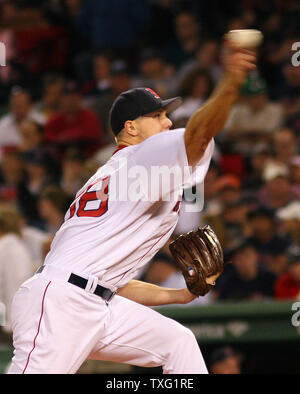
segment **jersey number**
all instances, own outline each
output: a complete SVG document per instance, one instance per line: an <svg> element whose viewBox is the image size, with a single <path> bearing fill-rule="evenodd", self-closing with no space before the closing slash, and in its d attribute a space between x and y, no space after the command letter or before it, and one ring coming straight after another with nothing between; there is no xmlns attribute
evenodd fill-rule
<svg viewBox="0 0 300 394"><path fill-rule="evenodd" d="M109 177L98 180L89 186L81 195L77 197L75 201L71 204L70 209L70 215L69 219L73 217L76 211L76 201L80 196L77 212L77 217L99 217L103 215L107 211L108 203L108 189ZM91 201L99 201L100 203L98 209L86 209L86 204ZM92 187L101 182L102 182L101 190L93 191L89 191Z"/></svg>

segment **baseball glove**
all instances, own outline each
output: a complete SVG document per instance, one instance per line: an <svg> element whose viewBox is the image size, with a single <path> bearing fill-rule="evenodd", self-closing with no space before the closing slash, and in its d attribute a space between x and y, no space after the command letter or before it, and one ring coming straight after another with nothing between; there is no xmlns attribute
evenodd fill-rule
<svg viewBox="0 0 300 394"><path fill-rule="evenodd" d="M176 239L170 243L169 248L173 257L178 264L182 272L186 282L187 287L192 294L199 296L203 296L208 293L213 286L213 284L206 283L206 278L222 273L224 268L223 251L215 232L207 225L196 230L181 235Z"/></svg>

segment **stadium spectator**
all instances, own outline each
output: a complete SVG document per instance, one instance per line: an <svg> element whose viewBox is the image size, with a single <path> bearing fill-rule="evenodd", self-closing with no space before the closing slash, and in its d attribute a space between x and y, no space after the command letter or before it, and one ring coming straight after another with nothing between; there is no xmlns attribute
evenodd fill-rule
<svg viewBox="0 0 300 394"><path fill-rule="evenodd" d="M275 286L275 298L278 300L300 300L300 249L299 245L294 245L289 248L287 256L288 260L288 268L287 272L281 275L277 280Z"/></svg>
<svg viewBox="0 0 300 394"><path fill-rule="evenodd" d="M246 153L250 152L254 142L261 141L267 141L270 139L271 133L282 125L283 119L283 109L279 103L269 101L267 91L267 87L265 81L260 78L249 77L242 89L243 98L243 102L236 104L233 108L224 128L225 135L224 136L227 140L234 141L239 150Z"/></svg>
<svg viewBox="0 0 300 394"><path fill-rule="evenodd" d="M265 183L262 187L257 193L257 196L260 201L262 205L264 205L268 208L275 210L284 206L290 202L299 198L299 195L297 194L297 190L294 190L289 178L289 171L287 166L283 164L278 164L274 162L268 162L263 172L263 179Z"/></svg>
<svg viewBox="0 0 300 394"><path fill-rule="evenodd" d="M216 187L218 192L218 197L222 205L225 206L232 203L236 202L241 196L241 182L239 178L235 175L231 174L224 174L218 179L216 183Z"/></svg>
<svg viewBox="0 0 300 394"><path fill-rule="evenodd" d="M24 155L30 154L33 152L41 152L46 157L47 161L47 167L53 177L58 177L60 172L59 163L59 158L55 148L50 144L46 144L44 140L44 128L37 123L31 120L24 120L20 125L20 130L22 137L22 141L17 149Z"/></svg>
<svg viewBox="0 0 300 394"><path fill-rule="evenodd" d="M286 120L286 124L294 130L299 138L300 132L300 70L299 66L294 66L291 62L292 56L296 54L291 51L293 43L298 40L290 39L286 41L288 54L285 59L280 69L280 73L283 77L277 79L275 86L275 97L283 106Z"/></svg>
<svg viewBox="0 0 300 394"><path fill-rule="evenodd" d="M52 240L52 236L46 232L32 226L27 226L26 221L17 208L12 205L7 205L2 203L1 208L2 206L4 210L8 208L8 213L13 215L11 220L18 220L20 232L20 236L30 255L32 263L32 272L35 272L40 265L42 265L45 257L45 248L50 240Z"/></svg>
<svg viewBox="0 0 300 394"><path fill-rule="evenodd" d="M63 222L65 213L71 201L67 197L63 190L61 188L54 185L49 185L43 189L39 195L38 200L38 209L40 216L44 221L44 227L47 232L54 235L60 227Z"/></svg>
<svg viewBox="0 0 300 394"><path fill-rule="evenodd" d="M259 259L259 254L250 242L244 241L237 247L232 250L230 260L233 264L233 266L223 274L223 277L216 281L216 286L214 292L214 297L218 300L236 300L251 300L256 301L264 299L271 299L274 295L274 284L276 276L261 265Z"/></svg>
<svg viewBox="0 0 300 394"><path fill-rule="evenodd" d="M18 184L22 181L24 174L24 166L21 153L15 149L8 149L8 148L3 151L3 155L0 170L0 202L8 202L12 204L17 204L18 192Z"/></svg>
<svg viewBox="0 0 300 394"><path fill-rule="evenodd" d="M122 92L128 90L132 87L132 80L128 66L126 62L122 60L119 60L112 63L111 68L111 90L105 94L102 95L95 103L92 108L98 114L99 118L103 121L104 129L104 142L108 143L115 142L110 132L109 117L109 112L112 104L116 97Z"/></svg>
<svg viewBox="0 0 300 394"><path fill-rule="evenodd" d="M18 147L18 149L22 152L30 151L30 150L38 148L42 146L43 140L43 131L44 131L42 126L32 120L28 119L21 121L20 127L21 141Z"/></svg>
<svg viewBox="0 0 300 394"><path fill-rule="evenodd" d="M299 67L295 67L290 60L293 53L291 50L293 43L293 39L288 39L283 41L282 45L282 49L286 51L286 55L283 60L281 70L283 78L278 80L277 85L274 90L275 90L275 98L281 102L284 106L285 110L285 116L291 116L298 112L299 112L300 85L300 72Z"/></svg>
<svg viewBox="0 0 300 394"><path fill-rule="evenodd" d="M223 226L225 227L224 232L227 236L226 237L226 241L223 247L230 247L240 239L249 235L249 227L248 216L249 212L257 207L258 203L257 199L250 195L242 195L239 199L227 205L224 210L224 219Z"/></svg>
<svg viewBox="0 0 300 394"><path fill-rule="evenodd" d="M204 191L207 198L208 205L204 208L209 210L210 203L213 203L214 207L216 205L221 206L222 196L223 191L228 189L237 192L232 198L233 201L239 197L239 192L241 185L240 179L236 176L232 174L222 174L220 169L220 165L215 161L213 161L208 171L204 181L205 186ZM226 192L225 194L225 204L226 202ZM228 199L231 200L231 198Z"/></svg>
<svg viewBox="0 0 300 394"><path fill-rule="evenodd" d="M227 347L218 348L214 350L211 354L209 358L209 369L211 374L242 374L241 363L241 357L232 347L226 346Z"/></svg>
<svg viewBox="0 0 300 394"><path fill-rule="evenodd" d="M177 69L189 60L193 59L201 43L200 36L200 25L198 20L195 15L191 12L187 10L182 10L175 15L174 22L174 27L175 31L176 39L170 42L165 48L163 52L166 56L167 62L174 65Z"/></svg>
<svg viewBox="0 0 300 394"><path fill-rule="evenodd" d="M75 147L83 149L85 155L87 156L99 149L102 144L102 138L103 132L102 125L94 112L89 109L83 108L82 103L82 97L79 91L78 85L74 82L69 82L65 87L62 98L61 110L51 117L45 126L45 133L44 135L46 143L53 144L58 148L60 153L63 153L66 148L71 147Z"/></svg>
<svg viewBox="0 0 300 394"><path fill-rule="evenodd" d="M91 106L98 97L109 92L111 88L110 72L111 64L111 56L107 53L103 52L95 55L93 59L93 64L92 68L93 78L87 82L82 85L81 91L84 96L84 100L87 105Z"/></svg>
<svg viewBox="0 0 300 394"><path fill-rule="evenodd" d="M0 121L0 161L2 157L2 149L8 146L11 147L18 147L22 140L20 129L20 125L23 120L30 119L35 121L40 124L42 123L42 118L33 110L31 99L28 93L20 88L16 87L12 91L9 100L9 110L8 114L3 116Z"/></svg>
<svg viewBox="0 0 300 394"><path fill-rule="evenodd" d="M300 244L300 201L294 201L282 208L277 210L277 217L281 222L282 232L288 236L292 244L296 245Z"/></svg>
<svg viewBox="0 0 300 394"><path fill-rule="evenodd" d="M196 69L200 69L207 72L210 78L215 85L218 82L221 76L221 68L219 56L220 56L220 47L217 41L213 39L209 39L202 42L199 48L196 52L195 58L188 61L178 70L177 77L177 90L188 73Z"/></svg>
<svg viewBox="0 0 300 394"><path fill-rule="evenodd" d="M169 97L173 93L174 79L174 68L166 63L161 53L157 50L151 48L147 48L141 53L139 67L139 71L136 77L132 79L132 87L147 87L151 88L157 92L161 97Z"/></svg>
<svg viewBox="0 0 300 394"><path fill-rule="evenodd" d="M2 329L7 333L11 333L11 305L13 297L19 286L33 274L33 263L30 254L21 238L20 225L20 217L17 211L12 207L5 205L1 205L0 208L0 300L6 307L6 315L7 319L6 324Z"/></svg>
<svg viewBox="0 0 300 394"><path fill-rule="evenodd" d="M48 184L53 182L53 178L51 168L52 163L51 159L45 150L41 149L33 149L35 150L28 151L23 154L25 175L20 181L18 185L18 205L28 224L39 228L43 227L42 219L38 213L37 206L38 197L42 189Z"/></svg>
<svg viewBox="0 0 300 394"><path fill-rule="evenodd" d="M251 243L255 248L259 254L260 263L266 265L264 266L277 275L285 270L284 257L286 250L290 243L287 238L279 235L276 232L277 225L275 215L271 210L264 208L257 208L257 209L250 211L247 216L247 234Z"/></svg>
<svg viewBox="0 0 300 394"><path fill-rule="evenodd" d="M236 202L229 204L221 209L216 206L209 211L205 211L202 217L202 222L211 226L215 231L222 245L225 249L229 247L242 237L243 237L246 218L245 220L247 210L250 209L247 205L242 202L242 198L236 201Z"/></svg>
<svg viewBox="0 0 300 394"><path fill-rule="evenodd" d="M62 93L64 84L64 80L61 75L52 74L48 74L44 77L43 84L43 92L42 99L35 105L35 109L43 118L44 125L50 118L53 115L59 110L61 98Z"/></svg>
<svg viewBox="0 0 300 394"><path fill-rule="evenodd" d="M277 131L274 135L273 141L274 151L274 160L285 165L288 165L293 157L297 154L297 144L294 132L290 129L285 127Z"/></svg>
<svg viewBox="0 0 300 394"><path fill-rule="evenodd" d="M241 191L241 184L239 178L233 175L228 174L215 179L213 187L214 197L207 205L207 206L202 213L202 222L205 223L210 224L217 234L224 248L228 247L235 241L243 236L244 216L245 216L243 208L238 208L242 198Z"/></svg>
<svg viewBox="0 0 300 394"><path fill-rule="evenodd" d="M243 191L250 193L255 193L259 188L263 186L264 181L263 180L263 172L266 166L269 161L273 160L272 151L270 146L266 143L259 143L254 145L249 158L248 168L246 172L246 176L243 177L242 182L242 187Z"/></svg>
<svg viewBox="0 0 300 394"><path fill-rule="evenodd" d="M170 117L174 123L174 127L185 127L186 124L191 115L203 104L210 94L213 87L213 83L208 73L201 69L194 69L188 73L183 80L181 85L179 88L179 95L183 97L183 104L170 115Z"/></svg>

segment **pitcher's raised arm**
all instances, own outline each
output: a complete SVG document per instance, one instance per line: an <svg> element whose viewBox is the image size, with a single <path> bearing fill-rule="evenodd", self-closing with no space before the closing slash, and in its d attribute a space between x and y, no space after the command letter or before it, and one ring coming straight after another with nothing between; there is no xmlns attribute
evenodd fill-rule
<svg viewBox="0 0 300 394"><path fill-rule="evenodd" d="M187 124L184 138L189 165L194 166L197 164L203 155L209 142L217 133L221 131L230 113L232 107L238 97L240 88L244 82L249 72L256 67L255 64L256 57L255 52L235 47L230 42L226 42L226 53L224 56L224 75L207 102L192 115Z"/></svg>

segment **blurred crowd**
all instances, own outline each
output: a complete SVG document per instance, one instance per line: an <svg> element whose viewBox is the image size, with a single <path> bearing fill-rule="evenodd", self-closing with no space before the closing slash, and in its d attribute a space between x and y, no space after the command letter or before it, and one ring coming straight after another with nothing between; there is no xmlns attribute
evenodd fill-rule
<svg viewBox="0 0 300 394"><path fill-rule="evenodd" d="M216 302L225 300L300 299L300 67L292 65L292 44L300 41L300 9L298 1L276 0L265 2L253 0L236 1L156 0L0 0L0 41L6 45L6 66L0 69L0 300L8 305L19 284L33 273L43 262L55 233L63 222L65 213L79 188L113 153L115 146L107 117L112 103L121 92L134 87L144 86L154 89L163 99L178 95L183 96L183 105L171 115L173 128L184 127L189 118L207 99L222 76L223 34L230 29L257 28L263 31L264 41L258 52L258 69L250 74L223 130L216 138L215 153L204 183L204 209L200 212L188 212L183 208L198 201L183 200L179 221L173 236L194 229L199 225L210 224L220 238L228 264L223 275L217 281L215 290L205 297L196 300L191 304ZM168 287L184 287L185 283L166 246L148 264L137 278Z"/></svg>

